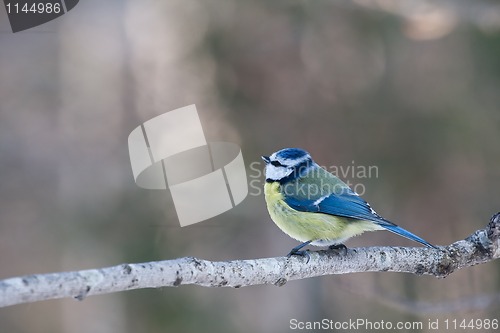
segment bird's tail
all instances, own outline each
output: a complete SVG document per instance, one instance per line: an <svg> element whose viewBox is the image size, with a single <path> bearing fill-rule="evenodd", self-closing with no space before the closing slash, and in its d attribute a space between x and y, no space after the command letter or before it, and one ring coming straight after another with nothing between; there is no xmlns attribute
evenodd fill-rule
<svg viewBox="0 0 500 333"><path fill-rule="evenodd" d="M400 227L396 225L392 224L380 224L381 226L390 231L401 236L406 238L420 243L430 248L438 249L437 248L437 247L429 243L423 239Z"/></svg>

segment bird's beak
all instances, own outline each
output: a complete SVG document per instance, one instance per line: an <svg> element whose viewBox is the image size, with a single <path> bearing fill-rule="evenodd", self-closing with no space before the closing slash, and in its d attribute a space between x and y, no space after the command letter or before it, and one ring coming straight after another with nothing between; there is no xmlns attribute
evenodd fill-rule
<svg viewBox="0 0 500 333"><path fill-rule="evenodd" d="M261 156L261 157L265 162L266 164L270 163L270 158L267 156Z"/></svg>

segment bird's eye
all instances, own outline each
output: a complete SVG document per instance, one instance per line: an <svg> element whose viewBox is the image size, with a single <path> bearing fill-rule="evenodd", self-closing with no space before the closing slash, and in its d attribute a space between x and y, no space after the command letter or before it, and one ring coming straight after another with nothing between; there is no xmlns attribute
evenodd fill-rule
<svg viewBox="0 0 500 333"><path fill-rule="evenodd" d="M279 161L275 160L271 162L272 165L277 167L282 166L283 166Z"/></svg>

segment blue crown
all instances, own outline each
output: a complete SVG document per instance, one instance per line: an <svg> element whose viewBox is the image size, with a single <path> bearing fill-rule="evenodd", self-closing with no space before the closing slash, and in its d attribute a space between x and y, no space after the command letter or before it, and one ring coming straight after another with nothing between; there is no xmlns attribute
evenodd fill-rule
<svg viewBox="0 0 500 333"><path fill-rule="evenodd" d="M299 159L309 154L304 150L297 148L286 148L281 150L276 153L276 156L283 159L287 159L292 160Z"/></svg>

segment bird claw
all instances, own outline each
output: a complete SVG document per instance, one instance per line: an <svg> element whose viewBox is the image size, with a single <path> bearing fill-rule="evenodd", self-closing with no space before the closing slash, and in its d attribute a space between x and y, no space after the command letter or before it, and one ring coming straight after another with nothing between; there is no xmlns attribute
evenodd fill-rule
<svg viewBox="0 0 500 333"><path fill-rule="evenodd" d="M310 258L309 250L299 250L293 249L287 254L287 258L289 258L293 255L301 256L303 257L307 257L306 265L309 262Z"/></svg>
<svg viewBox="0 0 500 333"><path fill-rule="evenodd" d="M346 255L347 253L347 247L343 244L334 244L329 246L329 249L334 251L338 254Z"/></svg>
<svg viewBox="0 0 500 333"><path fill-rule="evenodd" d="M308 263L310 259L309 250L301 250L302 248L306 246L312 242L312 240L309 240L291 249L291 250L287 255L288 259L289 258L293 255L303 256L307 257L306 265Z"/></svg>

